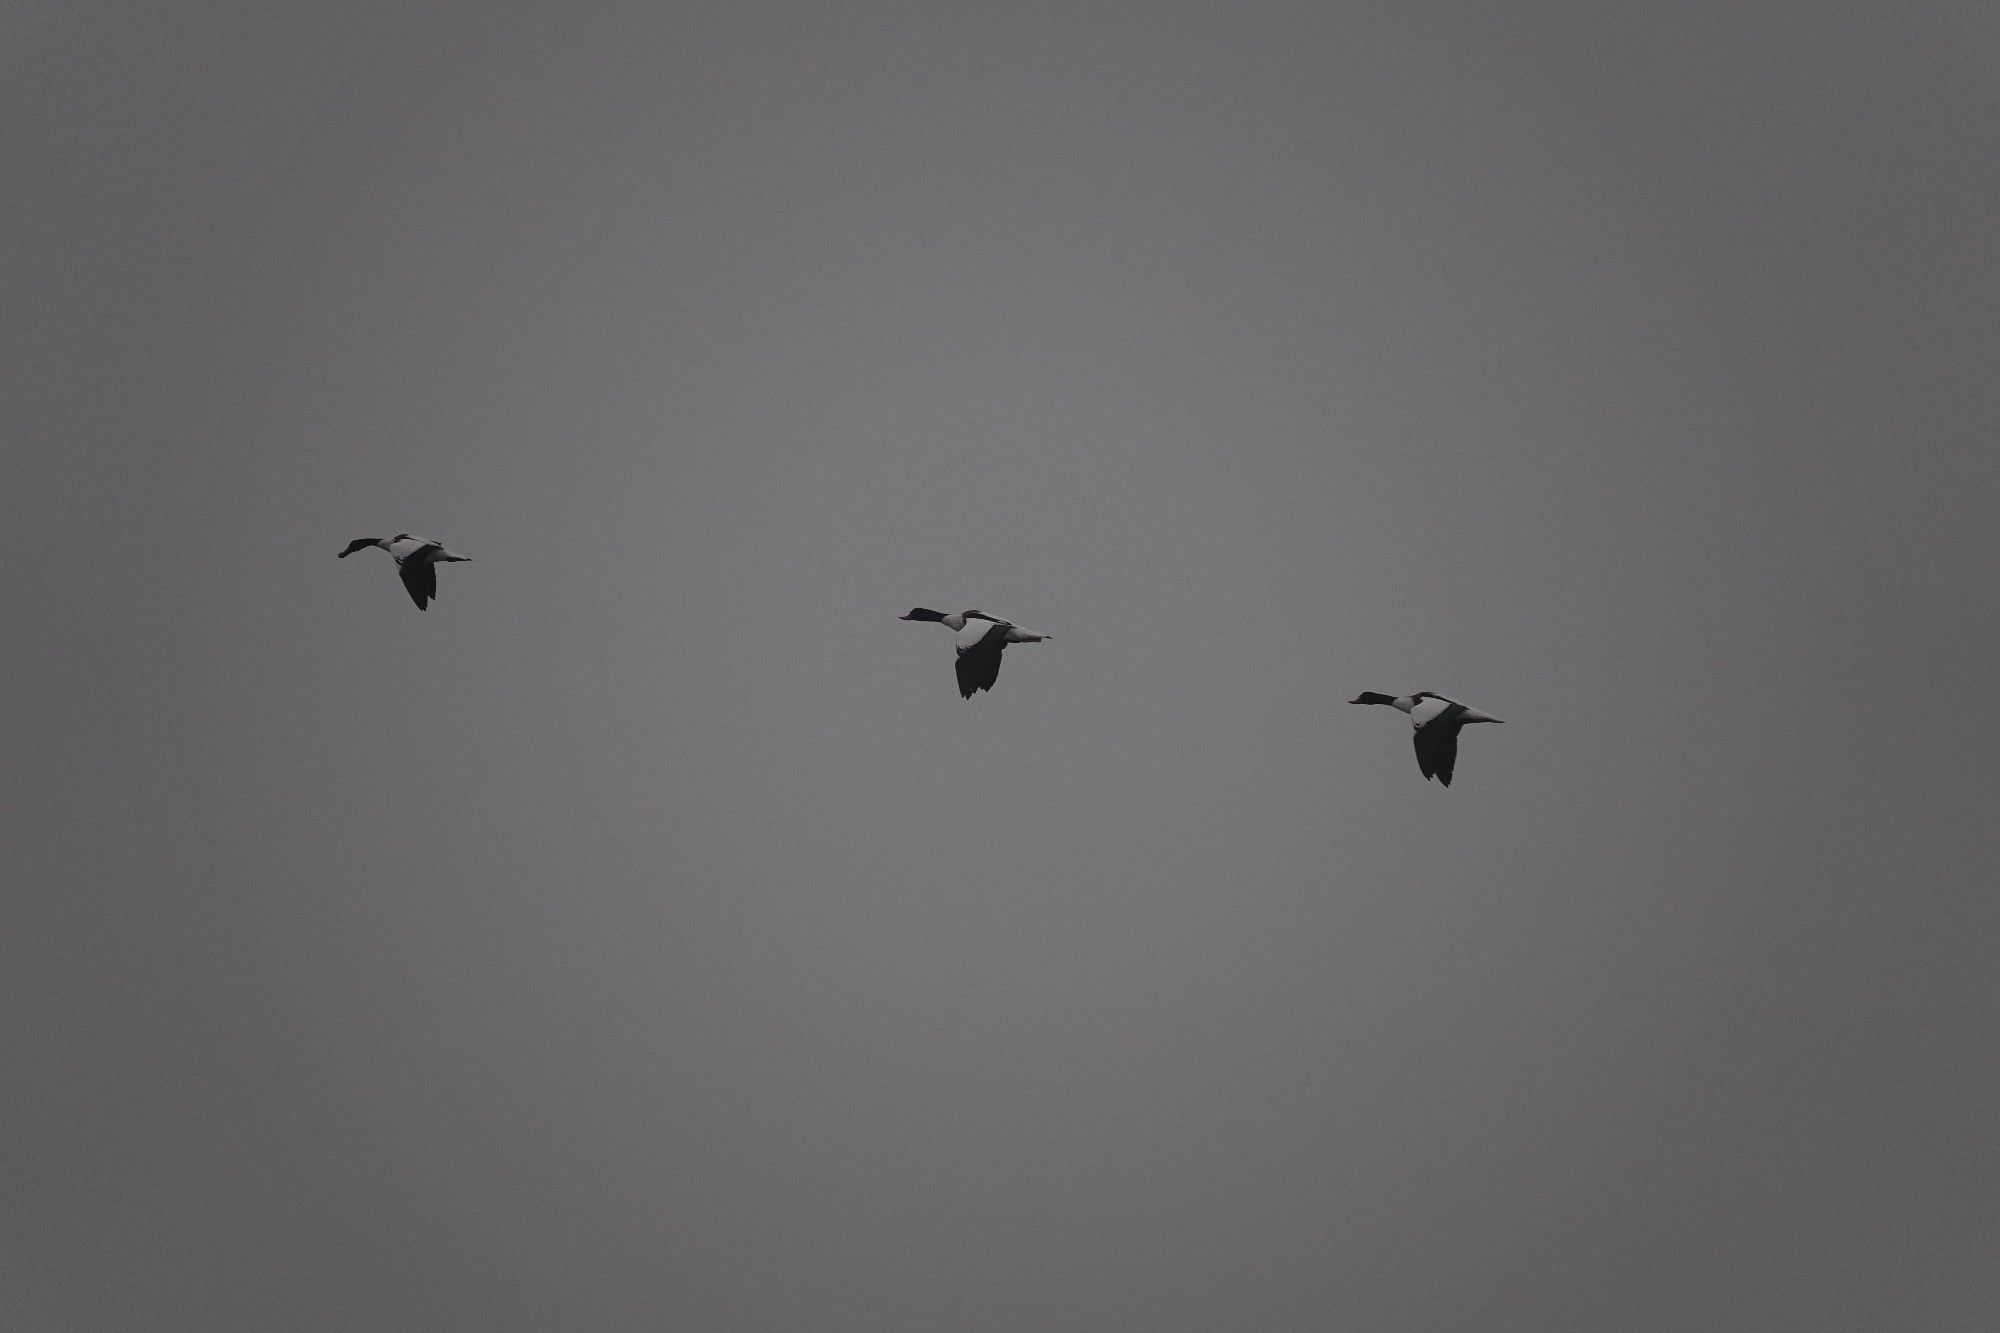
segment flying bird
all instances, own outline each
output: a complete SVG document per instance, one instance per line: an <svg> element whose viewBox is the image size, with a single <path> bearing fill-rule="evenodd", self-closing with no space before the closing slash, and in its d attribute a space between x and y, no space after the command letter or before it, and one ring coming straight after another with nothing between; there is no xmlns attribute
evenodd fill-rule
<svg viewBox="0 0 2000 1333"><path fill-rule="evenodd" d="M438 596L435 563L467 561L471 558L449 552L438 542L404 533L392 538L359 538L352 541L336 557L342 559L362 549L376 547L389 553L395 560L401 580L419 610L427 609L428 602Z"/></svg>
<svg viewBox="0 0 2000 1333"><path fill-rule="evenodd" d="M1414 729L1414 746L1420 769L1427 780L1434 776L1443 785L1449 788L1453 777L1459 731L1467 724L1483 722L1499 723L1503 720L1430 691L1424 691L1408 696L1393 697L1375 692L1364 692L1349 700L1351 704L1388 705L1410 715Z"/></svg>
<svg viewBox="0 0 2000 1333"><path fill-rule="evenodd" d="M956 674L962 698L968 699L977 691L991 689L997 678L1003 651L1008 643L1039 643L1052 636L1027 633L1006 620L973 610L949 614L918 606L899 619L908 621L941 623L955 632Z"/></svg>

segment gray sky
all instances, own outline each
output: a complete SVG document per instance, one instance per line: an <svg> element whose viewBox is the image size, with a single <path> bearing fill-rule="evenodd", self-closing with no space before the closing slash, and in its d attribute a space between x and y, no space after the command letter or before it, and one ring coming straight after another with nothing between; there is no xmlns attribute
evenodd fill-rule
<svg viewBox="0 0 2000 1333"><path fill-rule="evenodd" d="M8 1306L36 1329L1908 1330L1965 1333L2000 1324L1994 706L2000 31L1989 6L1566 5L25 5L0 45L6 618L3 1244ZM985 607L1057 637L1010 653L996 692L960 702L944 631L893 619L913 604ZM1344 699L1430 687L1509 719L1466 734L1452 791L1420 779L1403 717ZM420 616L379 553L332 559L348 538L407 529L471 554Z"/></svg>

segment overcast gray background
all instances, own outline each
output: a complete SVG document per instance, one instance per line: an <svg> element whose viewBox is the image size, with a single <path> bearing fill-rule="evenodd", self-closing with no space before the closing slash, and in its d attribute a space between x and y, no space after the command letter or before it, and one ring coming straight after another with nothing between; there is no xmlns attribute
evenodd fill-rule
<svg viewBox="0 0 2000 1333"><path fill-rule="evenodd" d="M4 1298L12 1326L41 1329L1988 1330L2000 1323L1993 649L2000 29L1989 6L1761 5L99 5L10 5L0 63L5 594ZM893 619L913 604L986 607L1057 638L1010 652L996 692L960 702L946 632ZM1508 719L1467 733L1453 790L1420 779L1403 717L1344 699L1430 687ZM348 538L407 529L471 553L418 615L379 552L333 560Z"/></svg>

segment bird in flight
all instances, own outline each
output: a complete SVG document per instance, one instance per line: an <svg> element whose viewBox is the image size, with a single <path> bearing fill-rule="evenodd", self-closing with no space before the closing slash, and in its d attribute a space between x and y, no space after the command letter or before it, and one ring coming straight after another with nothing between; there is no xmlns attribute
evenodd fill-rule
<svg viewBox="0 0 2000 1333"><path fill-rule="evenodd" d="M1429 690L1406 696L1390 696L1375 692L1363 692L1348 702L1355 704L1390 706L1410 715L1414 730L1414 746L1420 769L1427 780L1434 777L1448 788L1453 778L1459 732L1465 725L1482 722L1499 723L1504 721Z"/></svg>
<svg viewBox="0 0 2000 1333"><path fill-rule="evenodd" d="M1003 652L1008 643L1039 643L1052 636L1028 633L1006 620L975 610L947 614L919 606L900 618L906 621L941 623L955 632L956 674L962 698L968 699L977 691L991 689L997 678Z"/></svg>
<svg viewBox="0 0 2000 1333"><path fill-rule="evenodd" d="M404 533L392 538L356 538L337 556L342 559L364 548L375 547L388 552L395 560L401 580L419 610L427 609L428 602L438 596L435 565L440 562L460 562L471 558L450 552L438 542Z"/></svg>

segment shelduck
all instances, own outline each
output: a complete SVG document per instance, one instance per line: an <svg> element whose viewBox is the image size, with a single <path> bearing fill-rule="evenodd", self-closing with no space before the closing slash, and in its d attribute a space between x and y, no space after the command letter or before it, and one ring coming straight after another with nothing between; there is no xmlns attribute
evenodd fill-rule
<svg viewBox="0 0 2000 1333"><path fill-rule="evenodd" d="M1443 785L1449 788L1453 777L1459 731L1467 724L1484 722L1499 723L1503 720L1430 691L1425 691L1407 696L1390 696L1375 692L1364 692L1349 700L1351 704L1388 705L1410 715L1414 730L1414 745L1419 767L1426 779L1434 777Z"/></svg>
<svg viewBox="0 0 2000 1333"><path fill-rule="evenodd" d="M373 547L387 551L395 560L401 580L419 610L427 609L428 602L437 596L435 563L467 561L471 558L450 552L436 541L404 533L392 538L361 538L353 540L337 557L342 559L362 549Z"/></svg>
<svg viewBox="0 0 2000 1333"><path fill-rule="evenodd" d="M997 678L1003 651L1008 643L1039 643L1052 636L1028 633L1006 620L975 610L947 614L919 606L900 618L906 621L941 623L955 632L956 674L962 698L968 699L977 691L991 689Z"/></svg>

